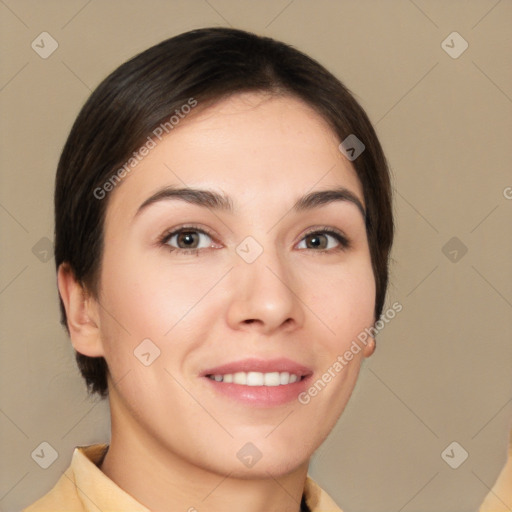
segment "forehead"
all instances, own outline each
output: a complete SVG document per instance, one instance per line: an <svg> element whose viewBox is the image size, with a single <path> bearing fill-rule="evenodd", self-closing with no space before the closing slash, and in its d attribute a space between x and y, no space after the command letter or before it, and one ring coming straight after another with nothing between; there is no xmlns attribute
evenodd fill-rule
<svg viewBox="0 0 512 512"><path fill-rule="evenodd" d="M261 150L281 148L279 155L282 160L292 157L292 152L296 154L299 148L303 148L302 153L324 153L328 151L332 156L337 155L338 138L325 120L311 107L299 99L291 96L277 96L259 92L250 92L235 95L201 111L201 106L172 133L175 145L183 143L201 147L224 156L240 157L242 153L253 156L261 154ZM277 156L270 152L267 157Z"/></svg>
<svg viewBox="0 0 512 512"><path fill-rule="evenodd" d="M342 185L350 189L363 201L362 190L354 168L338 149L339 139L324 119L307 104L291 96L271 96L261 93L242 93L201 110L200 104L149 152L114 191L110 199L116 210L120 207L139 206L148 196L163 186L199 186L224 191L241 204L247 201L260 200L286 203L289 195L293 199L310 191L317 185L322 188Z"/></svg>

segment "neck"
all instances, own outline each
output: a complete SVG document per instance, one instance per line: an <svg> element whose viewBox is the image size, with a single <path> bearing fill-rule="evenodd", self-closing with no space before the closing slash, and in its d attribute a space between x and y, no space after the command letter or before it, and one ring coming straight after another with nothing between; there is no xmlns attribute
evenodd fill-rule
<svg viewBox="0 0 512 512"><path fill-rule="evenodd" d="M223 473L212 468L200 467L171 451L145 432L133 421L128 421L124 417L121 430L112 414L112 440L108 451L100 467L101 471L121 488L146 507L154 512L173 510L195 512L206 509L212 512L226 512L234 510L243 510L247 512L300 512L302 496L307 475L308 463L306 462L291 472L277 478L266 472L264 476L252 478L235 478L229 470Z"/></svg>

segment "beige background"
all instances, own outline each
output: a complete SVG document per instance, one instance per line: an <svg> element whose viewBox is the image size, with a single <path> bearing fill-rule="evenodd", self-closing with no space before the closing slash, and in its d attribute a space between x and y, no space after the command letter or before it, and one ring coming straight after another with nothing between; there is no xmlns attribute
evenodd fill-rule
<svg viewBox="0 0 512 512"><path fill-rule="evenodd" d="M347 512L475 511L504 463L512 412L512 198L512 76L512 4L511 0L433 1L236 0L71 1L1 0L1 65L0 75L1 133L0 217L2 253L0 276L1 331L0 388L0 424L1 442L0 510L15 512L49 490L69 464L74 446L109 441L108 404L87 398L69 341L59 325L53 258L45 256L52 239L52 196L55 167L64 141L81 105L100 80L126 59L157 42L192 28L227 24L281 39L308 53L332 70L356 95L374 123L390 163L394 180L397 233L388 304L399 301L404 309L380 334L377 352L367 362L346 413L312 462L311 473ZM455 440L470 454L458 470L447 466L440 453ZM45 440L58 451L59 458L46 470L37 465L30 454ZM43 30L58 42L58 49L44 60L30 46ZM456 60L443 50L442 42L455 30L470 44ZM455 246L443 247L456 236ZM457 51L461 42L450 43Z"/></svg>

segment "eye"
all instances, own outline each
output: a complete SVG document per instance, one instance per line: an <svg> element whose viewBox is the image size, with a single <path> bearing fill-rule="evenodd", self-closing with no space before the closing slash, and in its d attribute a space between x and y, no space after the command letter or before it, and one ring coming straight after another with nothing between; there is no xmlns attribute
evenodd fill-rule
<svg viewBox="0 0 512 512"><path fill-rule="evenodd" d="M167 246L173 253L175 251L184 254L198 254L200 250L208 248L212 246L212 238L205 230L192 226L188 226L173 230L163 235L160 243Z"/></svg>
<svg viewBox="0 0 512 512"><path fill-rule="evenodd" d="M185 255L192 254L199 256L199 253L206 249L213 247L213 237L206 230L193 226L183 226L163 234L159 242L161 245L165 245L170 251ZM332 228L316 228L305 235L297 247L300 249L311 249L317 253L329 253L347 249L351 246L349 241L343 233Z"/></svg>
<svg viewBox="0 0 512 512"><path fill-rule="evenodd" d="M350 246L349 240L340 232L331 228L324 228L318 229L318 228L313 231L308 232L301 241L298 246L299 249L312 249L316 252L332 252L332 251L348 249Z"/></svg>

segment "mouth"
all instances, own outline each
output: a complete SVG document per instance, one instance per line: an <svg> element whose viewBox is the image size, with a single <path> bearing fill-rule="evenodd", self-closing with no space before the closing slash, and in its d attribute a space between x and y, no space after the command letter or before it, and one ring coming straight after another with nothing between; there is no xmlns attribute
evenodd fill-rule
<svg viewBox="0 0 512 512"><path fill-rule="evenodd" d="M205 376L217 382L233 383L235 384L247 386L262 386L271 387L287 385L303 380L307 376L286 372L276 372L263 373L261 372L252 371L248 372L240 372L224 374L210 374Z"/></svg>
<svg viewBox="0 0 512 512"><path fill-rule="evenodd" d="M207 381L209 386L217 393L232 400L254 406L267 407L283 405L297 399L298 394L305 390L313 373L311 369L288 359L275 359L271 360L255 359L245 359L206 370L200 375Z"/></svg>

